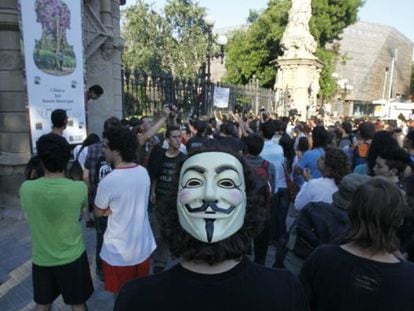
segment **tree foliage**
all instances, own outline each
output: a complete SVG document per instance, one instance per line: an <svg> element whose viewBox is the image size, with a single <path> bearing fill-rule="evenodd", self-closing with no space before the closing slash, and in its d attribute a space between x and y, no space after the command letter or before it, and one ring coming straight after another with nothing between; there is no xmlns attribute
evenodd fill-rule
<svg viewBox="0 0 414 311"><path fill-rule="evenodd" d="M141 70L150 71L160 71L164 70L163 57L163 48L165 44L165 38L169 32L167 24L160 14L155 11L153 7L143 2L138 2L137 4L129 7L123 11L123 15L125 22L122 31L122 36L125 41L125 47L123 55L123 64L129 67L135 67Z"/></svg>
<svg viewBox="0 0 414 311"><path fill-rule="evenodd" d="M140 1L135 5L129 7L123 12L125 20L122 35L125 40L125 48L123 56L123 64L129 67L135 67L141 70L157 72L171 72L175 75L184 76L194 76L197 72L201 64L204 60L207 43L205 31L206 27L202 17L205 15L205 8L199 7L196 2L189 0L169 0L165 6L163 15L155 11L152 5Z"/></svg>
<svg viewBox="0 0 414 311"><path fill-rule="evenodd" d="M291 4L291 0L270 0L268 6L248 29L236 31L231 38L226 50L227 54L226 65L227 73L225 78L227 82L246 84L254 75L260 80L260 84L265 87L273 87L276 73L274 62L282 52L279 45L288 20L288 14ZM337 49L327 49L327 44L339 39L342 32L348 25L356 22L358 9L363 5L364 0L312 0L312 17L310 21L310 31L318 43L318 48L316 54L325 64L322 70L320 82L321 88L321 95L325 97L332 95L335 91L335 83L331 78L337 55Z"/></svg>

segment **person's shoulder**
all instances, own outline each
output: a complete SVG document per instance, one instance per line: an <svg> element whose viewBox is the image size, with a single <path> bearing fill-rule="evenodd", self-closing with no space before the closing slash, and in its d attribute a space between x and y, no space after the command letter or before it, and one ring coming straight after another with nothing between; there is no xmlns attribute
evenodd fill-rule
<svg viewBox="0 0 414 311"><path fill-rule="evenodd" d="M312 178L307 181L307 189L315 188L319 190L320 190L319 187L326 184L327 182L325 178L320 177L318 178Z"/></svg>
<svg viewBox="0 0 414 311"><path fill-rule="evenodd" d="M279 290L284 289L290 293L293 288L298 286L298 281L297 277L292 274L291 272L286 269L273 268L265 267L265 266L250 262L248 265L248 275L253 276L253 275L257 276L257 279L260 279L262 283L269 287Z"/></svg>
<svg viewBox="0 0 414 311"><path fill-rule="evenodd" d="M77 187L81 189L87 189L87 186L85 182L84 181L72 180L68 179L67 183L68 182L71 183L75 187Z"/></svg>
<svg viewBox="0 0 414 311"><path fill-rule="evenodd" d="M285 269L273 268L266 267L262 265L254 263L249 260L246 263L246 264L248 268L248 273L255 273L260 275L264 278L267 277L283 282L293 277L293 274L289 271Z"/></svg>
<svg viewBox="0 0 414 311"><path fill-rule="evenodd" d="M342 248L338 245L328 244L323 244L319 246L311 253L310 257L314 259L319 259L324 258L331 259L336 258L339 256L343 256L345 253L345 251L341 249Z"/></svg>
<svg viewBox="0 0 414 311"><path fill-rule="evenodd" d="M62 178L62 179L58 181L62 186L66 188L66 187L71 189L75 191L87 191L87 186L85 182L77 180L73 180L68 178Z"/></svg>
<svg viewBox="0 0 414 311"><path fill-rule="evenodd" d="M151 275L135 279L127 282L122 288L117 298L115 305L114 310L128 310L138 305L148 305L148 301L151 300L155 301L154 296L159 294L157 286L154 286L154 283L158 283L161 276L157 274L155 275Z"/></svg>
<svg viewBox="0 0 414 311"><path fill-rule="evenodd" d="M31 180L27 180L22 183L20 187L20 192L25 191L27 191L31 189L40 183L42 178L38 178L40 179Z"/></svg>
<svg viewBox="0 0 414 311"><path fill-rule="evenodd" d="M147 176L149 177L148 169L142 165L137 165L134 169L136 170L137 174L139 174L141 176Z"/></svg>
<svg viewBox="0 0 414 311"><path fill-rule="evenodd" d="M160 288L170 286L171 282L178 281L180 279L176 274L179 267L175 266L161 273L150 275L132 280L127 282L123 287L118 298L129 302L133 300L141 301L153 298L160 293Z"/></svg>

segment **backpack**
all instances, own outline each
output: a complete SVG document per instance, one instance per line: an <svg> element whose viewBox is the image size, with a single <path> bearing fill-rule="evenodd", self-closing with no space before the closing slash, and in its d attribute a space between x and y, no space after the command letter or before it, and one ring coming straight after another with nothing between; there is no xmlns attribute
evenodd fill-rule
<svg viewBox="0 0 414 311"><path fill-rule="evenodd" d="M338 208L326 202L311 202L305 206L287 234L282 241L276 260L278 267L288 267L294 269L293 274L299 273L301 266L306 258L310 255L315 248L322 244L341 244L349 230L349 223L346 211Z"/></svg>
<svg viewBox="0 0 414 311"><path fill-rule="evenodd" d="M370 146L371 145L365 142L359 142L353 149L353 152L352 163L354 169L358 165L366 163Z"/></svg>
<svg viewBox="0 0 414 311"><path fill-rule="evenodd" d="M68 171L68 177L73 180L83 180L83 169L78 159L81 153L85 146L82 146L77 155L75 159L71 164Z"/></svg>
<svg viewBox="0 0 414 311"><path fill-rule="evenodd" d="M255 167L255 170L257 174L258 174L260 178L258 179L257 186L259 193L263 193L264 197L265 205L266 208L270 208L270 205L272 193L271 185L269 181L268 171L269 163L267 160L263 160L261 166Z"/></svg>

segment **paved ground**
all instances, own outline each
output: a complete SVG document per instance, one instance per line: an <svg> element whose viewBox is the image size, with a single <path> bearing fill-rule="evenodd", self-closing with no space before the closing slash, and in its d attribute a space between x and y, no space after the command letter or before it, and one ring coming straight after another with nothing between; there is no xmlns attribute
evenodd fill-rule
<svg viewBox="0 0 414 311"><path fill-rule="evenodd" d="M27 310L33 310L35 305L32 299L31 258L31 239L27 223L19 210L15 209L3 211L0 217L0 310L4 311ZM83 222L83 232L86 243L87 251L95 289L94 293L87 303L90 311L104 311L113 309L113 295L103 290L103 284L95 275L95 230L86 230ZM53 305L52 310L71 310L63 302L60 296ZM272 246L268 252L267 265L270 266L274 257L274 249Z"/></svg>
<svg viewBox="0 0 414 311"><path fill-rule="evenodd" d="M0 310L8 311L21 310L33 310L35 305L33 301L33 295L31 273L31 239L27 223L21 213L14 212L10 215L4 215L0 221ZM103 290L103 283L92 274L95 290L92 296L88 301L89 310L95 310L104 311L113 309L113 295ZM87 252L90 264L91 272L95 272L95 230L86 230L84 223L84 237L86 242ZM70 310L70 308L64 304L60 296L53 305L52 311L63 310Z"/></svg>

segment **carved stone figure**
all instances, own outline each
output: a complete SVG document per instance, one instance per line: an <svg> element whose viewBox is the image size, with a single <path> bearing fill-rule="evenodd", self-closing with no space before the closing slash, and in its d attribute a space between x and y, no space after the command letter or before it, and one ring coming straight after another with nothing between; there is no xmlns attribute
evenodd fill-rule
<svg viewBox="0 0 414 311"><path fill-rule="evenodd" d="M281 58L315 58L313 54L316 50L317 44L310 32L309 27L309 22L312 15L311 0L292 0L292 5L289 11L289 15L288 24L281 41L281 45L284 50L284 54Z"/></svg>

